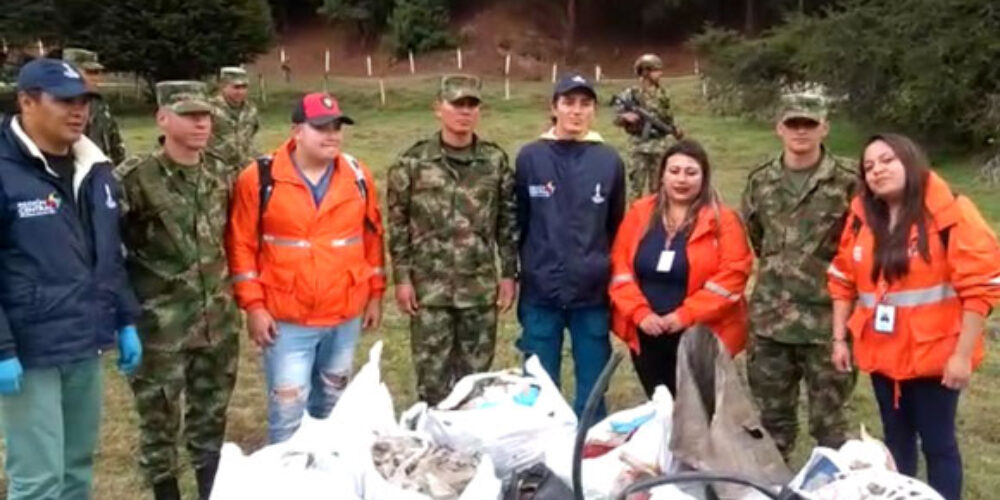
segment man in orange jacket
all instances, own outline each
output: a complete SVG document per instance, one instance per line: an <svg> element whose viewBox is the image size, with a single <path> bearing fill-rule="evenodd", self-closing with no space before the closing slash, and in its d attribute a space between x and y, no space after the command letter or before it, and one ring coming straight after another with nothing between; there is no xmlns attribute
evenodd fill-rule
<svg viewBox="0 0 1000 500"><path fill-rule="evenodd" d="M322 92L305 95L292 112L293 136L270 156L258 160L241 172L236 183L228 237L229 263L238 304L247 311L249 335L263 349L269 399L269 437L272 444L286 440L298 429L305 408L315 418L326 418L347 384L351 371L355 345L361 330L377 328L381 320L381 301L385 288L383 261L383 230L373 178L368 169L354 157L342 152L343 125L355 122L342 113L336 99Z"/></svg>

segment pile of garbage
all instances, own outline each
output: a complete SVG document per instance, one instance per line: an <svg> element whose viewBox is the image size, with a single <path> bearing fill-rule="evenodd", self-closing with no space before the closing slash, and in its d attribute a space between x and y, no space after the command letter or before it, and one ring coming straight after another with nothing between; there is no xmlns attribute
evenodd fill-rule
<svg viewBox="0 0 1000 500"><path fill-rule="evenodd" d="M370 350L369 359L346 389L329 418L317 420L305 415L301 427L291 439L247 455L232 443L225 444L211 500L303 499L374 500L570 500L577 418L536 358L529 359L523 370L474 374L459 380L449 397L433 408L419 402L396 418L392 398L380 375L381 341ZM887 448L864 432L838 450L817 447L803 469L793 478L737 381L735 368L714 335L688 331L682 339L677 404L665 387L658 387L651 401L610 415L586 431L581 462L582 496L589 500L615 500L640 481L689 472L709 472L749 479L761 489L715 483L663 485L630 495L631 500L767 499L792 489L802 500L871 499L943 500L929 486L897 473Z"/></svg>

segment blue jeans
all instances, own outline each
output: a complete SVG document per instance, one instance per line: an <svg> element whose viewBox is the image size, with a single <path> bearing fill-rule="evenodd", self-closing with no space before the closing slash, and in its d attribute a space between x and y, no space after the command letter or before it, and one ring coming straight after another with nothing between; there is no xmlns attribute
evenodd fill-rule
<svg viewBox="0 0 1000 500"><path fill-rule="evenodd" d="M277 340L264 351L264 366L267 380L269 439L272 444L284 441L291 437L299 427L303 413L306 409L313 418L322 419L329 415L346 386L351 376L355 347L361 331L361 318L356 318L332 327L308 327L279 321Z"/></svg>
<svg viewBox="0 0 1000 500"><path fill-rule="evenodd" d="M523 331L516 345L526 356L537 355L541 363L556 385L560 386L560 376L564 330L569 328L576 383L575 399L572 407L577 415L581 415L590 393L611 355L611 347L609 337L609 310L607 306L585 307L569 309L545 307L522 303L518 304L518 315ZM606 407L602 397L596 416L598 421L606 416Z"/></svg>
<svg viewBox="0 0 1000 500"><path fill-rule="evenodd" d="M881 415L886 445L891 452L900 473L913 477L917 471L917 441L918 435L927 466L928 484L947 500L959 500L961 496L963 474L961 457L956 438L956 415L960 392L943 386L939 377L899 381L899 405L895 407L895 381L874 372L871 378Z"/></svg>

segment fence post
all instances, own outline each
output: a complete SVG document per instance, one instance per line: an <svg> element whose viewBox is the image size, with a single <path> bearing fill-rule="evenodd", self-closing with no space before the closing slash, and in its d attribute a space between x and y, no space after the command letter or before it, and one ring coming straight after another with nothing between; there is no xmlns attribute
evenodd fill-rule
<svg viewBox="0 0 1000 500"><path fill-rule="evenodd" d="M408 54L410 70L411 75L415 74L415 64L414 55L412 50L410 50Z"/></svg>
<svg viewBox="0 0 1000 500"><path fill-rule="evenodd" d="M463 64L462 51L460 47L456 49L457 66L459 70L463 70Z"/></svg>
<svg viewBox="0 0 1000 500"><path fill-rule="evenodd" d="M554 63L552 67L552 71L551 80L554 85L557 81L558 68L558 64Z"/></svg>
<svg viewBox="0 0 1000 500"><path fill-rule="evenodd" d="M372 59L371 55L368 55L366 59L367 76L372 78L373 74L373 68Z"/></svg>
<svg viewBox="0 0 1000 500"><path fill-rule="evenodd" d="M510 100L510 80L509 76L510 72L510 66L511 58L510 53L507 53L505 58L504 75L504 90L505 100Z"/></svg>
<svg viewBox="0 0 1000 500"><path fill-rule="evenodd" d="M328 47L325 51L324 66L324 85L323 83L324 92L329 92L329 76L331 67L330 62L330 51Z"/></svg>
<svg viewBox="0 0 1000 500"><path fill-rule="evenodd" d="M258 73L258 84L260 96L261 103L266 103L267 101L266 82L263 73Z"/></svg>
<svg viewBox="0 0 1000 500"><path fill-rule="evenodd" d="M380 77L379 81L380 101L382 107L385 107L387 102L386 93L384 83L384 79Z"/></svg>

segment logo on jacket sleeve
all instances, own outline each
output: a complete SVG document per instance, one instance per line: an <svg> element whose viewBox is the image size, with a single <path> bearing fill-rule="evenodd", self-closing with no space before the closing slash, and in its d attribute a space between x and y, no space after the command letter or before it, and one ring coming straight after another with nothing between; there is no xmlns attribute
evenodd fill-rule
<svg viewBox="0 0 1000 500"><path fill-rule="evenodd" d="M551 180L545 184L541 185L529 185L528 188L529 193L529 197L534 198L550 198L554 193L555 189L555 185Z"/></svg>
<svg viewBox="0 0 1000 500"><path fill-rule="evenodd" d="M110 210L115 210L118 206L116 202L108 184L105 184L104 187L106 195L105 206Z"/></svg>
<svg viewBox="0 0 1000 500"><path fill-rule="evenodd" d="M602 185L598 182L595 186L594 193L591 199L594 204L602 204L607 199L601 194L601 189Z"/></svg>
<svg viewBox="0 0 1000 500"><path fill-rule="evenodd" d="M58 194L54 192L44 199L27 200L19 202L16 205L19 218L30 218L42 216L53 215L57 213L61 205L62 201Z"/></svg>

